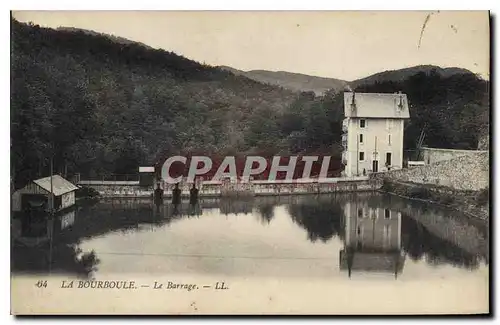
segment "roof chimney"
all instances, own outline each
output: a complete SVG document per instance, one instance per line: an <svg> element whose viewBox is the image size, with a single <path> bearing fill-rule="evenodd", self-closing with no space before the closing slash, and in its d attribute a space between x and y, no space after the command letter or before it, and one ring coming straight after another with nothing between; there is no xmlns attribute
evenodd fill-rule
<svg viewBox="0 0 500 325"><path fill-rule="evenodd" d="M351 111L354 112L356 111L355 93L353 90L353 92L351 104Z"/></svg>
<svg viewBox="0 0 500 325"><path fill-rule="evenodd" d="M400 97L399 95L399 102L398 107L401 111L403 109L403 105L402 96L401 90L399 93Z"/></svg>

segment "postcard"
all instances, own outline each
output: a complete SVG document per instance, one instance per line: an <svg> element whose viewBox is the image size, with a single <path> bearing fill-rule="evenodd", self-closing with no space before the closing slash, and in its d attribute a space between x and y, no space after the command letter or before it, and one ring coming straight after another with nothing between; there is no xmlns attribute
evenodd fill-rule
<svg viewBox="0 0 500 325"><path fill-rule="evenodd" d="M11 180L10 184L11 264L11 315L469 315L490 314L490 223L490 13L486 11L440 11L11 11Z"/></svg>

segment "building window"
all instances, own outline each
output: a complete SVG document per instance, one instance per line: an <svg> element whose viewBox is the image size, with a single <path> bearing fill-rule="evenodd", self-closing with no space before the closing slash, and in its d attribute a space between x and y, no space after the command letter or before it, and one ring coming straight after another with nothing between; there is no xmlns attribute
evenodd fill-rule
<svg viewBox="0 0 500 325"><path fill-rule="evenodd" d="M392 153L388 152L387 154L386 152L386 164L387 166L391 166L392 164Z"/></svg>
<svg viewBox="0 0 500 325"><path fill-rule="evenodd" d="M363 218L363 209L362 208L358 208L358 218Z"/></svg>
<svg viewBox="0 0 500 325"><path fill-rule="evenodd" d="M359 159L360 161L364 161L364 152L359 152Z"/></svg>
<svg viewBox="0 0 500 325"><path fill-rule="evenodd" d="M387 127L388 129L392 129L393 127L393 122L395 122L391 119L387 119L386 122L387 120Z"/></svg>
<svg viewBox="0 0 500 325"><path fill-rule="evenodd" d="M391 143L391 134L389 134L388 137L388 144L390 147Z"/></svg>
<svg viewBox="0 0 500 325"><path fill-rule="evenodd" d="M365 128L366 126L366 121L365 119L361 119L360 118L359 123L360 128Z"/></svg>
<svg viewBox="0 0 500 325"><path fill-rule="evenodd" d="M362 234L362 230L360 226L358 226L357 229L357 235L361 235Z"/></svg>
<svg viewBox="0 0 500 325"><path fill-rule="evenodd" d="M390 211L389 209L385 209L384 214L385 219L389 219L390 217Z"/></svg>
<svg viewBox="0 0 500 325"><path fill-rule="evenodd" d="M359 137L359 143L362 144L363 142L363 134L360 134Z"/></svg>

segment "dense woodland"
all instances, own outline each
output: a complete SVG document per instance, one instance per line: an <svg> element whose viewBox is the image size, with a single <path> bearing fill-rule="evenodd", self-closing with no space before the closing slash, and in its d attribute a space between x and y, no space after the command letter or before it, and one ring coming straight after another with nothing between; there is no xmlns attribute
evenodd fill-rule
<svg viewBox="0 0 500 325"><path fill-rule="evenodd" d="M338 157L341 151L340 140L343 111L342 92L329 91L318 97L312 92L294 92L275 86L263 84L222 69L198 63L170 52L152 49L136 43L121 43L105 35L88 34L83 31L54 30L23 24L13 20L11 50L11 172L16 188L34 177L48 176L51 156L55 171L69 174L80 173L85 177L95 177L104 175L136 173L139 164L152 164L165 155L195 152L220 155L257 153L276 154L322 152ZM401 90L409 95L411 119L405 132L405 148L413 149L424 126L427 135L425 144L436 147L475 149L481 134L488 130L489 106L488 83L470 73L459 73L446 77L433 73L418 73L402 81L358 85L356 91L396 92Z"/></svg>
<svg viewBox="0 0 500 325"><path fill-rule="evenodd" d="M390 81L358 86L356 90L362 92L392 92L401 91L407 94L410 104L410 120L406 124L404 144L406 150L415 149L418 138L423 129L425 133L424 144L431 147L461 149L477 149L479 140L482 136L488 136L489 130L489 83L470 73L458 73L445 78L432 70L429 74L419 72L403 81L395 82Z"/></svg>

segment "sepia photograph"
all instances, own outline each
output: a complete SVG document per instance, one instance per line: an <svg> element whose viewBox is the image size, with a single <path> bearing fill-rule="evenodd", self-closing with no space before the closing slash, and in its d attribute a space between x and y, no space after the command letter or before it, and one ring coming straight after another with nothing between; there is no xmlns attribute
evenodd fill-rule
<svg viewBox="0 0 500 325"><path fill-rule="evenodd" d="M10 315L350 315L490 315L490 146L491 142L490 35L492 20L490 11L320 11L175 11L101 11L13 10L10 19Z"/></svg>

